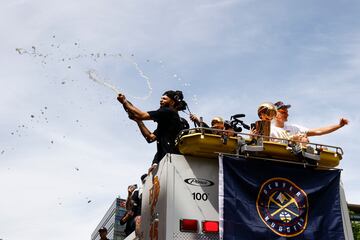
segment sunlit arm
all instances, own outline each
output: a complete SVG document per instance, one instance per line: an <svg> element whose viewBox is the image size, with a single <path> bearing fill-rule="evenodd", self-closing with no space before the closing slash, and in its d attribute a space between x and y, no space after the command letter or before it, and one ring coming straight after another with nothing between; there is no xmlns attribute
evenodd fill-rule
<svg viewBox="0 0 360 240"><path fill-rule="evenodd" d="M119 94L117 98L120 103L122 103L123 106L126 111L134 118L140 120L150 120L150 115L146 112L144 112L139 109L133 105L133 104L126 100L125 96L121 94Z"/></svg>
<svg viewBox="0 0 360 240"><path fill-rule="evenodd" d="M335 131L341 128L349 123L349 122L347 119L341 118L339 124L332 125L324 127L319 128L311 129L307 131L307 136L317 136L327 134Z"/></svg>
<svg viewBox="0 0 360 240"><path fill-rule="evenodd" d="M199 126L200 126L200 121L196 115L192 114L190 114L190 117L191 121L192 121Z"/></svg>

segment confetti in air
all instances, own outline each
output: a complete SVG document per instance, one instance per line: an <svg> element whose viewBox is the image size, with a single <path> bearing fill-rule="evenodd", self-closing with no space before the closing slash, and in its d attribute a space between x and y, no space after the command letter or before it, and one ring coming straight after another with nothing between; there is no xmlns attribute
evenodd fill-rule
<svg viewBox="0 0 360 240"><path fill-rule="evenodd" d="M147 89L147 93L142 96L133 96L129 95L125 92L127 96L135 99L146 100L151 97L153 90L151 84L150 77L144 73L139 64L134 60L135 54L133 53L127 56L121 53L109 53L90 51L86 49L80 48L81 44L77 41L72 42L71 46L76 49L77 53L71 54L65 46L54 39L58 37L51 34L52 41L49 45L41 47L37 46L32 46L28 49L24 48L15 48L16 52L20 55L27 55L35 58L41 61L42 64L56 63L57 64L64 64L63 67L69 70L76 71L76 60L78 64L81 59L88 59L98 63L102 59L120 59L123 61L129 62L136 70L139 76L145 80ZM121 92L113 85L101 78L97 72L95 67L91 67L86 72L90 79L103 85L113 90L117 94ZM177 73L172 73L173 77L182 83L182 80ZM164 61L162 60L158 60L155 62L159 63L161 68L165 68ZM48 46L52 47L52 51L43 52ZM190 87L190 83L183 83L182 87ZM146 63L153 62L149 59L145 59ZM60 83L63 85L68 84L63 81Z"/></svg>

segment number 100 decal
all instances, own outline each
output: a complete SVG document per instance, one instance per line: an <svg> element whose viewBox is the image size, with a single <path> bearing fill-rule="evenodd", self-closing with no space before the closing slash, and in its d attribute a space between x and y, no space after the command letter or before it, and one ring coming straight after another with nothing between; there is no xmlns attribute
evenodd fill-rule
<svg viewBox="0 0 360 240"><path fill-rule="evenodd" d="M193 199L194 200L198 200L198 201L202 200L203 201L207 201L208 199L208 194L206 193L201 193L197 192L195 193L196 192L192 193Z"/></svg>

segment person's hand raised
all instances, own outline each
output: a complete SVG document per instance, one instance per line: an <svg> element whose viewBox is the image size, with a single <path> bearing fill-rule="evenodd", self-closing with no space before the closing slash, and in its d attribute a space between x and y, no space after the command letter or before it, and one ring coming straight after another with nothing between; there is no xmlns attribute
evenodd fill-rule
<svg viewBox="0 0 360 240"><path fill-rule="evenodd" d="M349 122L347 119L343 118L341 118L339 124L342 128L343 126L348 124Z"/></svg>
<svg viewBox="0 0 360 240"><path fill-rule="evenodd" d="M124 95L120 93L119 93L117 97L117 99L120 103L124 104L126 102L126 98L125 95Z"/></svg>

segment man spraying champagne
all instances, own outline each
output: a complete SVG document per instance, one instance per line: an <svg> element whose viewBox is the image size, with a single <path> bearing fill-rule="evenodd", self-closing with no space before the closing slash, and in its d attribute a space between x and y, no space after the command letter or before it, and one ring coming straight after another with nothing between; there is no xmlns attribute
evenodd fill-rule
<svg viewBox="0 0 360 240"><path fill-rule="evenodd" d="M117 98L129 115L129 117L137 123L140 130L145 139L150 143L156 141L157 141L157 151L153 160L151 169L155 168L162 158L168 153L179 153L175 145L175 140L180 131L188 127L188 123L178 115L178 111L182 111L186 109L187 104L183 99L183 92L170 90L165 92L160 99L160 108L153 111L142 111L127 100L124 94L119 93ZM151 132L143 123L144 120L152 120L158 123L155 131Z"/></svg>

